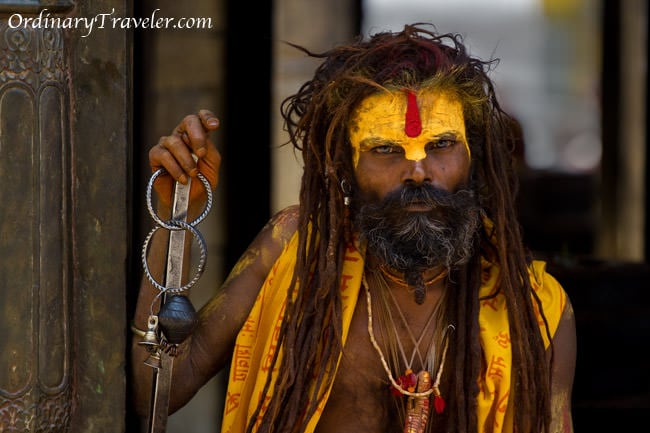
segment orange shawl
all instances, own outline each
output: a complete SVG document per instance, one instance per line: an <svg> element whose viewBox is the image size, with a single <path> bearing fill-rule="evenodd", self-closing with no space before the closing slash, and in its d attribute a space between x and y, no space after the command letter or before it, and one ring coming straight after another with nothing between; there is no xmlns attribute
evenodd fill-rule
<svg viewBox="0 0 650 433"><path fill-rule="evenodd" d="M243 433L258 403L269 369L268 365L277 347L277 335L283 319L283 311L293 271L298 238L296 233L275 263L260 292L248 319L238 335L233 353L222 424L222 433ZM504 295L499 295L492 299L481 302L479 317L481 343L487 366L479 380L478 414L479 432L508 433L512 432L512 403L509 398L510 388L511 357L508 320ZM566 302L566 294L558 282L545 271L545 262L535 261L530 270L533 286L541 300L550 328L551 336L555 333ZM343 312L343 345L346 340L351 320L360 291L364 264L363 256L355 247L349 247L345 256L341 289ZM484 260L482 286L480 290L481 298L492 293L498 280L499 267ZM307 433L313 433L326 402L326 397L310 421ZM549 343L546 333L542 332L546 347ZM545 326L540 319L540 330Z"/></svg>

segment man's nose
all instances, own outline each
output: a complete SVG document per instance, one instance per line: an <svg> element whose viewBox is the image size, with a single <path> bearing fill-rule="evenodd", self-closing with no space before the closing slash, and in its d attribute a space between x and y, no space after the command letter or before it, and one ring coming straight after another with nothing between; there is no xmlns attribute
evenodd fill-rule
<svg viewBox="0 0 650 433"><path fill-rule="evenodd" d="M406 168L403 174L402 181L404 183L412 183L416 184L431 183L432 179L431 174L429 173L425 159L419 159L417 160L407 160L405 164L406 164Z"/></svg>

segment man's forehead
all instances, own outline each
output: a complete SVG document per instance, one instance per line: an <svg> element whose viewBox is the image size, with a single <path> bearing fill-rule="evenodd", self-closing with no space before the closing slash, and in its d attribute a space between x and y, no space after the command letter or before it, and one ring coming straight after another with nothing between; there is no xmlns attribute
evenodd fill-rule
<svg viewBox="0 0 650 433"><path fill-rule="evenodd" d="M428 115L434 121L449 115L451 110L454 114L459 111L462 113L462 105L460 99L450 91L429 87L415 90L406 89L402 90L388 90L377 92L366 97L357 105L352 114L352 120L361 120L368 116L375 116L385 114L404 116L415 108L419 111L420 119L424 121L423 115Z"/></svg>
<svg viewBox="0 0 650 433"><path fill-rule="evenodd" d="M446 128L457 130L460 125L464 125L462 106L460 99L451 92L434 88L424 88L416 90L387 90L373 94L363 99L353 112L350 124L351 140L355 134L373 134L380 131L384 133L390 132L396 139L402 137L416 137L421 134L441 133Z"/></svg>

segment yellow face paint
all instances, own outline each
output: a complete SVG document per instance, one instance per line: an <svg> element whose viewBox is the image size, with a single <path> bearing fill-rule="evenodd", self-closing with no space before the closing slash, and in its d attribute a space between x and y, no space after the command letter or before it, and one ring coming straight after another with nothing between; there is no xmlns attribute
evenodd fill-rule
<svg viewBox="0 0 650 433"><path fill-rule="evenodd" d="M355 168L358 163L360 152L368 150L380 143L388 142L403 148L407 159L416 161L426 158L426 145L442 136L452 134L465 145L469 158L470 152L467 140L462 105L458 98L446 92L430 88L423 88L414 93L419 111L419 119L421 123L421 131L416 135L411 132L407 135L407 131L413 131L407 125L407 107L409 98L407 92L401 91L382 92L371 95L363 100L353 113L348 133L353 149L353 160Z"/></svg>

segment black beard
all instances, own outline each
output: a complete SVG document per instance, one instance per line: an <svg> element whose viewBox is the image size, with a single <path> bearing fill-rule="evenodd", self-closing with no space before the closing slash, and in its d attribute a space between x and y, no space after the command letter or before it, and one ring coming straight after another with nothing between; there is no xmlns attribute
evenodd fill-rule
<svg viewBox="0 0 650 433"><path fill-rule="evenodd" d="M442 265L449 269L467 262L473 254L473 239L480 225L481 211L471 190L465 189L452 193L425 184L417 186L405 186L388 194L382 201L375 203L369 201L357 203L355 220L361 236L367 240L367 250L396 270L404 273L408 280L427 269L435 266ZM403 208L416 203L431 206L433 210L426 212L407 212Z"/></svg>

